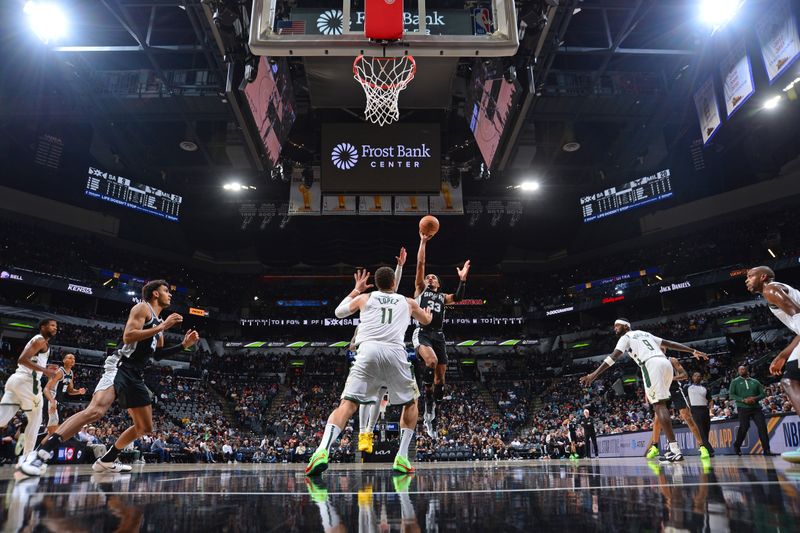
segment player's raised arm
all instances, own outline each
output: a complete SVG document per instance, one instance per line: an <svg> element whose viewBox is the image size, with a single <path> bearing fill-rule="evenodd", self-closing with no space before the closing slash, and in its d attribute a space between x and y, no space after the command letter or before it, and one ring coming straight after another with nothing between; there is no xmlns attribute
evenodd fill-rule
<svg viewBox="0 0 800 533"><path fill-rule="evenodd" d="M374 285L368 283L370 273L365 269L360 269L354 274L355 284L354 289L340 302L335 311L336 318L345 318L362 309L366 303L368 295L362 293L368 289L373 287Z"/></svg>
<svg viewBox="0 0 800 533"><path fill-rule="evenodd" d="M395 292L399 292L399 285L401 280L403 268L405 264L407 257L407 253L405 248L401 247L399 254L396 258L397 263L395 271Z"/></svg>
<svg viewBox="0 0 800 533"><path fill-rule="evenodd" d="M661 344L662 349L665 351L669 349L680 352L691 353L695 359L708 359L708 355L701 351L677 342L662 339Z"/></svg>
<svg viewBox="0 0 800 533"><path fill-rule="evenodd" d="M425 280L424 282L425 274L426 250L426 243L433 237L420 232L420 243L418 251L416 268L415 283L415 291L414 296L416 297L424 291L425 287Z"/></svg>
<svg viewBox="0 0 800 533"><path fill-rule="evenodd" d="M470 260L466 260L462 268L457 268L457 274L460 281L457 289L454 294L445 294L445 304L450 304L461 301L463 299L465 292L465 286L470 267Z"/></svg>

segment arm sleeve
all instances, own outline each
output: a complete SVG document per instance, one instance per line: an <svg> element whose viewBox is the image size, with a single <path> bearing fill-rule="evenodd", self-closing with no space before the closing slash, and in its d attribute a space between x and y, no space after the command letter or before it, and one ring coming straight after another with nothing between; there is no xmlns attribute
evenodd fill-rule
<svg viewBox="0 0 800 533"><path fill-rule="evenodd" d="M465 281L460 281L456 292L454 295L454 301L457 302L461 301L463 299L465 292L465 285L466 285Z"/></svg>
<svg viewBox="0 0 800 533"><path fill-rule="evenodd" d="M397 265L395 271L395 281L396 279L395 292L399 292L399 285L401 280L403 268L401 265Z"/></svg>
<svg viewBox="0 0 800 533"><path fill-rule="evenodd" d="M179 344L165 348L156 349L153 355L153 359L158 361L167 357L181 352L184 348L182 344Z"/></svg>
<svg viewBox="0 0 800 533"><path fill-rule="evenodd" d="M354 300L350 296L346 296L342 301L336 309L335 312L335 316L340 319L345 318L353 314L349 307L350 303Z"/></svg>

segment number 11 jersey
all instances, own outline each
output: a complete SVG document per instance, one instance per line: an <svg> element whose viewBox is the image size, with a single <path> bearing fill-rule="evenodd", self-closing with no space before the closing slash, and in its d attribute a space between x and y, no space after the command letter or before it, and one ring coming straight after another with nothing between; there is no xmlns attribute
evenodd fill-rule
<svg viewBox="0 0 800 533"><path fill-rule="evenodd" d="M406 331L410 323L410 312L408 303L405 297L396 293L387 293L379 291L373 291L369 296L366 305L360 313L360 318L355 342L356 346L364 342L375 342L405 346L404 339Z"/></svg>

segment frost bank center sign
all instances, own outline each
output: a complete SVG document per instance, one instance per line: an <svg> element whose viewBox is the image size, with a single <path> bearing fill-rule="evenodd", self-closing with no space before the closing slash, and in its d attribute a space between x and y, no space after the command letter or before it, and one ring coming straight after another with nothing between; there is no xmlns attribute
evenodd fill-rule
<svg viewBox="0 0 800 533"><path fill-rule="evenodd" d="M340 9L308 8L294 8L291 12L290 20L295 21L302 21L303 34L320 34L329 36L342 35L343 19L343 13ZM426 12L426 24L428 33L444 35L466 35L473 34L473 17L469 11L456 9L443 9ZM407 32L414 32L419 26L419 14L415 11L404 11L404 27ZM363 31L364 21L364 11L353 10L350 17L351 21L350 27L351 31L359 32Z"/></svg>
<svg viewBox="0 0 800 533"><path fill-rule="evenodd" d="M352 191L363 191L380 184L395 183L409 191L439 191L441 173L440 166L441 155L439 126L435 124L397 124L382 128L363 124L326 124L322 129L321 185L323 190Z"/></svg>

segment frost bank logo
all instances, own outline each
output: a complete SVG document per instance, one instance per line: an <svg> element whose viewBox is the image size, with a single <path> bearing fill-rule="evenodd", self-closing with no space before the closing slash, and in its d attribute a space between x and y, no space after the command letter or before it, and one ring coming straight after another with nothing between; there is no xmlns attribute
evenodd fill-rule
<svg viewBox="0 0 800 533"><path fill-rule="evenodd" d="M426 143L416 146L408 146L401 144L386 146L375 146L367 144L354 145L346 141L335 145L331 153L331 161L338 170L349 170L355 167L357 163L377 169L382 168L390 169L401 168L421 168L424 161L431 158L431 147Z"/></svg>
<svg viewBox="0 0 800 533"><path fill-rule="evenodd" d="M355 166L359 157L356 147L349 143L340 143L333 148L331 156L332 162L337 169L344 170L349 170Z"/></svg>
<svg viewBox="0 0 800 533"><path fill-rule="evenodd" d="M343 13L339 10L331 9L333 10L328 10L321 13L317 20L317 27L319 32L324 35L342 35L343 19Z"/></svg>

